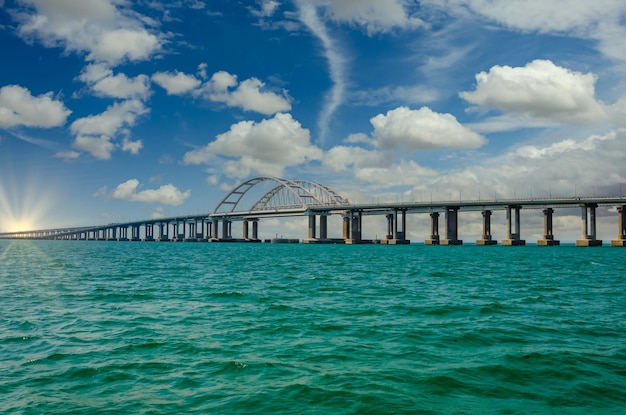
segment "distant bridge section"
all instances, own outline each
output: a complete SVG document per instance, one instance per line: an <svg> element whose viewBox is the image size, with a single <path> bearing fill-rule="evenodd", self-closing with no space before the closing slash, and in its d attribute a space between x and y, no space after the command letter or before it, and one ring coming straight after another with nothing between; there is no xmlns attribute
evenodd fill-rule
<svg viewBox="0 0 626 415"><path fill-rule="evenodd" d="M249 179L238 185L223 198L211 213L93 226L0 233L0 239L48 239L142 241L217 241L221 242L238 241L259 242L258 233L259 219L267 217L308 216L308 238L302 240L307 243L340 243L357 244L371 242L387 244L407 244L406 214L429 214L431 223L431 233L424 243L435 245L459 245L463 243L458 234L460 211L481 211L483 219L483 237L475 242L479 245L494 245L498 243L491 235L491 216L493 210L506 210L507 234L501 245L525 245L525 240L521 238L520 213L521 209L541 209L544 214L544 235L536 244L550 246L559 244L553 233L553 215L556 208L581 207L582 238L576 242L580 246L598 246L603 244L596 236L596 207L601 206L615 206L617 211L618 231L616 240L611 241L612 246L626 246L626 196L602 197L530 198L518 199L469 200L364 204L353 204L330 188L314 181L263 176ZM387 220L387 231L383 240L367 241L362 238L363 217L369 215L384 215ZM342 215L342 238L328 239L328 219L330 215ZM242 221L242 238L232 237L232 221ZM443 235L439 235L439 219L442 215L445 228Z"/></svg>

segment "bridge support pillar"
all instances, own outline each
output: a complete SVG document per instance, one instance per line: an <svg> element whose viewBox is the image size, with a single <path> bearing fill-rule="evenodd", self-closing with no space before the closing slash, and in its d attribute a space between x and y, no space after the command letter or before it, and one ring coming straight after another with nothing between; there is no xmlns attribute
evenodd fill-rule
<svg viewBox="0 0 626 415"><path fill-rule="evenodd" d="M140 225L131 225L132 238L130 239L133 241L141 241L140 234Z"/></svg>
<svg viewBox="0 0 626 415"><path fill-rule="evenodd" d="M182 240L185 242L196 242L198 241L197 234L197 223L194 221L187 223L187 236ZM185 228L183 228L183 233L185 232Z"/></svg>
<svg viewBox="0 0 626 415"><path fill-rule="evenodd" d="M148 224L145 224L145 234L144 241L154 241L154 225L150 223L146 223Z"/></svg>
<svg viewBox="0 0 626 415"><path fill-rule="evenodd" d="M426 240L425 243L427 245L440 245L439 224L439 220L440 212L430 212L431 222L431 226L430 239Z"/></svg>
<svg viewBox="0 0 626 415"><path fill-rule="evenodd" d="M393 216L395 216L391 213L387 214L386 213L387 226L387 230L385 240L389 240L393 239Z"/></svg>
<svg viewBox="0 0 626 415"><path fill-rule="evenodd" d="M617 208L618 218L618 232L617 239L611 241L611 246L616 247L626 247L626 205Z"/></svg>
<svg viewBox="0 0 626 415"><path fill-rule="evenodd" d="M162 242L168 242L169 240L169 223L167 223L159 222L158 227L159 231L159 235L157 239L157 241Z"/></svg>
<svg viewBox="0 0 626 415"><path fill-rule="evenodd" d="M395 209L392 215L387 215L391 216L391 232L392 238L387 240L387 244L410 244L410 240L406 240L406 209ZM388 218L388 227L389 225L389 217Z"/></svg>
<svg viewBox="0 0 626 415"><path fill-rule="evenodd" d="M205 234L206 226L205 227L206 220L201 218L200 225L201 226L197 226L196 233L196 238L201 242L206 242L207 238L205 237L206 233Z"/></svg>
<svg viewBox="0 0 626 415"><path fill-rule="evenodd" d="M345 243L348 244L359 244L363 243L362 236L362 211L351 211L348 216L344 217L344 238L345 238L346 228L346 218L348 219L347 224L348 222L347 229L349 234L349 238L345 239Z"/></svg>
<svg viewBox="0 0 626 415"><path fill-rule="evenodd" d="M222 222L222 239L225 240L232 240L232 221L228 220L229 219L224 219Z"/></svg>
<svg viewBox="0 0 626 415"><path fill-rule="evenodd" d="M597 204L591 203L589 204L585 204L581 206L582 210L581 220L582 228L582 239L576 241L576 246L586 247L595 246L602 246L602 240L596 239L596 212Z"/></svg>
<svg viewBox="0 0 626 415"><path fill-rule="evenodd" d="M543 208L544 218L544 228L543 239L537 241L537 246L560 246L560 241L554 239L553 230L553 216L554 208Z"/></svg>
<svg viewBox="0 0 626 415"><path fill-rule="evenodd" d="M462 245L463 241L458 239L458 215L459 207L451 207L446 207L445 215L446 235L446 239L441 241L441 245Z"/></svg>
<svg viewBox="0 0 626 415"><path fill-rule="evenodd" d="M483 223L483 228L482 239L477 240L476 243L478 245L497 245L497 240L492 239L491 228L491 220L492 212L493 211L489 210L482 211Z"/></svg>
<svg viewBox="0 0 626 415"><path fill-rule="evenodd" d="M520 236L521 235L520 224L520 215L521 205L511 205L506 207L507 233L507 239L503 240L502 243L503 246L525 246L525 240L522 240ZM514 220L515 231L514 233L512 227ZM512 213L514 214L514 218L512 218Z"/></svg>
<svg viewBox="0 0 626 415"><path fill-rule="evenodd" d="M325 213L321 213L320 216L319 236L321 240L327 240L328 238L328 224L327 226L328 220L328 215Z"/></svg>
<svg viewBox="0 0 626 415"><path fill-rule="evenodd" d="M252 241L259 242L260 242L260 240L258 236L258 229L259 219L254 218L256 219L251 219L252 223Z"/></svg>
<svg viewBox="0 0 626 415"><path fill-rule="evenodd" d="M127 226L123 226L119 228L119 234L118 241L128 241L128 228Z"/></svg>

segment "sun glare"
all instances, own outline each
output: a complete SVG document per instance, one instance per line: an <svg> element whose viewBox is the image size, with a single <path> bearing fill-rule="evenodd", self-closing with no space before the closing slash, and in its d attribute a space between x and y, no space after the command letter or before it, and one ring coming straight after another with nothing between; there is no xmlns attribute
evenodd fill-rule
<svg viewBox="0 0 626 415"><path fill-rule="evenodd" d="M53 197L50 191L43 190L34 184L18 191L16 187L8 188L7 183L0 182L0 232L16 232L32 230L43 229L47 227L45 221L47 214L52 209Z"/></svg>

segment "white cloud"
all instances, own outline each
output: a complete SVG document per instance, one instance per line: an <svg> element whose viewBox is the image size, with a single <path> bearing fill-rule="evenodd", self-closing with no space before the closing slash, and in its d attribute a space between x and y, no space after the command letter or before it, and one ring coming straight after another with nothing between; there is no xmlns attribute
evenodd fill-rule
<svg viewBox="0 0 626 415"><path fill-rule="evenodd" d="M506 1L488 0L423 0L421 4L444 8L457 15L466 15L468 11L495 22L507 28L524 32L533 32L565 35L598 41L599 50L611 59L626 60L626 51L623 47L623 40L626 36L626 28L623 24L623 20L626 16L626 3L621 0L606 0L598 2L583 0L510 0Z"/></svg>
<svg viewBox="0 0 626 415"><path fill-rule="evenodd" d="M79 2L64 0L24 0L31 8L21 12L18 16L20 22L19 33L23 38L40 40L45 47L64 47L67 52L87 53L87 61L104 62L114 66L123 61L138 61L145 60L161 49L164 41L159 35L149 32L145 27L145 19L124 6L128 4L113 0L83 0Z"/></svg>
<svg viewBox="0 0 626 415"><path fill-rule="evenodd" d="M70 126L70 130L76 137L73 147L87 152L99 159L110 159L112 151L115 149L115 144L111 143L121 134L128 136L129 133L128 128L134 125L138 117L149 112L142 102L136 99L132 99L120 103L116 103L108 107L105 112L97 115L93 115L75 120ZM141 148L141 142L131 142L126 140L122 145L124 151L131 151L133 154Z"/></svg>
<svg viewBox="0 0 626 415"><path fill-rule="evenodd" d="M236 76L224 71L219 71L213 75L209 81L205 83L197 93L198 94L214 102L220 102L232 107L237 107L241 108L245 111L252 111L267 115L271 115L275 113L288 111L292 108L288 98L284 91L282 96L270 91L261 91L266 86L263 82L256 78L250 78L238 84Z"/></svg>
<svg viewBox="0 0 626 415"><path fill-rule="evenodd" d="M532 190L535 197L563 196L573 196L576 188L579 195L593 195L595 189L613 186L613 194L617 194L618 190L615 186L626 181L624 173L618 168L626 157L626 128L601 135L593 135L583 139L569 138L544 145L526 145L493 158L487 158L472 166L456 171L450 171L417 188L416 192L432 189L435 199L445 199L445 193L450 189L463 189L463 194L470 198L477 198L481 191L484 198L493 198L495 192L498 198L509 197L529 197Z"/></svg>
<svg viewBox="0 0 626 415"><path fill-rule="evenodd" d="M459 123L453 115L437 113L426 107L416 110L412 110L406 107L399 107L393 110L388 111L386 115L380 114L374 117L370 121L374 128L373 137L375 146L385 149L403 148L411 152L418 150L447 148L452 149L476 149L487 143L485 138Z"/></svg>
<svg viewBox="0 0 626 415"><path fill-rule="evenodd" d="M269 17L273 16L276 11L280 6L280 2L273 0L263 0L260 5L260 9L255 9L251 7L249 9L252 14L257 17L263 18L264 17Z"/></svg>
<svg viewBox="0 0 626 415"><path fill-rule="evenodd" d="M143 142L140 140L132 141L127 138L127 137L123 137L121 149L124 151L130 152L131 154L136 155L138 154L140 149L143 148Z"/></svg>
<svg viewBox="0 0 626 415"><path fill-rule="evenodd" d="M159 203L173 206L177 206L183 203L191 194L190 190L182 192L171 184L163 185L156 189L149 189L138 191L140 185L138 179L131 179L123 183L119 184L116 188L111 191L111 196L113 199L120 200L134 201L146 203Z"/></svg>
<svg viewBox="0 0 626 415"><path fill-rule="evenodd" d="M87 84L97 96L124 99L134 98L143 99L148 97L150 93L150 79L145 75L139 75L129 79L125 74L121 73L114 75L112 70L105 64L92 64L85 67L79 78L79 79Z"/></svg>
<svg viewBox="0 0 626 415"><path fill-rule="evenodd" d="M168 95L180 95L188 93L199 87L202 82L192 75L188 75L178 71L172 73L168 72L159 72L152 75L152 80L160 86L165 89Z"/></svg>
<svg viewBox="0 0 626 415"><path fill-rule="evenodd" d="M379 89L358 91L351 93L350 100L352 105L378 106L386 103L393 102L405 104L409 104L426 103L434 101L439 97L439 93L436 89L422 85L417 85L413 86L384 87Z"/></svg>
<svg viewBox="0 0 626 415"><path fill-rule="evenodd" d="M62 126L65 122L71 111L66 108L62 102L54 99L51 92L37 96L33 96L29 90L17 85L9 85L0 88L0 128L26 127L47 128Z"/></svg>
<svg viewBox="0 0 626 415"><path fill-rule="evenodd" d="M307 3L326 8L326 12L329 18L338 22L344 22L349 24L363 27L370 35L377 33L381 33L388 32L396 28L403 29L412 29L425 26L427 25L419 18L409 15L406 5L408 2L401 0L308 0Z"/></svg>
<svg viewBox="0 0 626 415"><path fill-rule="evenodd" d="M329 65L330 77L334 85L325 97L325 104L319 116L318 124L319 130L320 142L324 143L331 118L334 113L344 100L346 85L346 61L339 51L334 41L330 36L324 24L318 17L316 7L301 1L300 3L300 19L321 42Z"/></svg>
<svg viewBox="0 0 626 415"><path fill-rule="evenodd" d="M393 163L393 154L390 152L382 152L378 150L370 150L354 146L334 146L324 154L323 165L326 169L336 172L346 171L352 166L356 169L387 167Z"/></svg>
<svg viewBox="0 0 626 415"><path fill-rule="evenodd" d="M80 153L75 151L66 151L64 152L58 152L54 154L55 159L56 158L61 158L65 160L63 161L70 161L70 160L78 158L80 155Z"/></svg>
<svg viewBox="0 0 626 415"><path fill-rule="evenodd" d="M223 156L230 159L224 163L224 170L227 176L240 178L248 176L252 171L265 175L282 176L283 171L286 167L300 165L312 160L319 160L322 156L322 151L310 143L310 133L288 114L279 113L272 118L257 123L250 121L243 121L233 125L228 132L218 135L215 141L202 148L186 153L183 160L185 164L196 164L207 163L213 160L218 156Z"/></svg>
<svg viewBox="0 0 626 415"><path fill-rule="evenodd" d="M403 160L399 163L386 167L369 167L355 168L354 172L354 176L357 180L369 183L383 185L387 188L390 184L397 185L409 185L414 186L419 183L423 183L425 178L436 176L437 172L432 169L425 167L419 165L413 161L407 161Z"/></svg>
<svg viewBox="0 0 626 415"><path fill-rule="evenodd" d="M493 66L488 73L482 72L476 75L477 86L474 91L460 93L461 97L474 104L495 108L504 112L516 113L543 120L583 124L604 122L608 119L605 107L595 99L595 88L596 76L590 73L586 74L569 70L546 60L536 60L523 67Z"/></svg>

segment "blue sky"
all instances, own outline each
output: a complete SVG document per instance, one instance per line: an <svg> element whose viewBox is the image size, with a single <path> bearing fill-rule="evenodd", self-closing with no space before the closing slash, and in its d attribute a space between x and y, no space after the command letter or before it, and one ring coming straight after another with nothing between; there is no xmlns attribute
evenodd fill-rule
<svg viewBox="0 0 626 415"><path fill-rule="evenodd" d="M263 176L310 179L326 184L355 202L459 197L570 196L576 194L620 194L626 150L626 3L620 0L501 1L481 0L328 0L260 1L0 0L0 231L92 224L211 211L226 193L244 179ZM555 226L580 233L578 211L561 217ZM469 216L466 230L476 232L478 220ZM541 218L526 220L535 232ZM614 216L605 225L613 235ZM606 209L599 216L615 215Z"/></svg>

